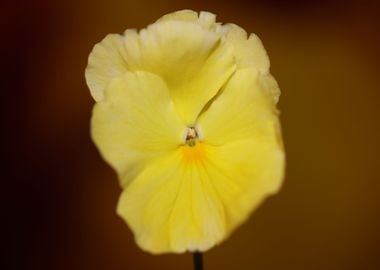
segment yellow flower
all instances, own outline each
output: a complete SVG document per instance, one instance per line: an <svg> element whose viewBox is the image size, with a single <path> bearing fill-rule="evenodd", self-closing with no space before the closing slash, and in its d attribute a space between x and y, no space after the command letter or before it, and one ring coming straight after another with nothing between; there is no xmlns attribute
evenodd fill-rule
<svg viewBox="0 0 380 270"><path fill-rule="evenodd" d="M280 92L276 82L269 72L269 60L259 38L252 33L248 38L246 32L236 25L216 23L214 14L184 10L166 15L142 31L128 30L122 35L110 34L93 48L86 71L86 79L92 95L97 102L94 107L91 128L92 137L104 158L117 172L123 190L118 203L117 212L127 223L134 233L137 244L144 250L153 253L196 251L205 251L224 240L239 225L244 222L265 197L278 191L284 175L284 154L276 105Z"/></svg>

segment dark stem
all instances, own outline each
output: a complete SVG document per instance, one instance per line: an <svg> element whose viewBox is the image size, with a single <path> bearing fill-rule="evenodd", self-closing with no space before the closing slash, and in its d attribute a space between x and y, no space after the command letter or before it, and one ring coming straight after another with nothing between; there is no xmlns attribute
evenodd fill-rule
<svg viewBox="0 0 380 270"><path fill-rule="evenodd" d="M203 260L202 253L200 252L194 252L193 255L193 260L194 270L203 270Z"/></svg>

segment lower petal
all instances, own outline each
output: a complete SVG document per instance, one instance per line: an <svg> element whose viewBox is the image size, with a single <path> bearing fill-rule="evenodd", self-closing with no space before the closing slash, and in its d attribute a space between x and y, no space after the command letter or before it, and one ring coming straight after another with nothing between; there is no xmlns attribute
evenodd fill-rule
<svg viewBox="0 0 380 270"><path fill-rule="evenodd" d="M198 142L194 147L184 145L148 167L126 187L119 200L117 213L124 219L134 232L137 243L143 249L152 253L196 251L205 251L224 240L235 228L243 222L265 197L277 191L282 181L284 165L284 155L274 142L265 144L247 140L243 140L220 146L206 145Z"/></svg>
<svg viewBox="0 0 380 270"><path fill-rule="evenodd" d="M179 253L187 251L206 250L222 240L225 234L224 210L204 171L197 163L187 163L184 159L180 149L161 159L145 170L123 191L118 204L117 212L128 224L135 234L136 241L141 248L152 253L174 252Z"/></svg>

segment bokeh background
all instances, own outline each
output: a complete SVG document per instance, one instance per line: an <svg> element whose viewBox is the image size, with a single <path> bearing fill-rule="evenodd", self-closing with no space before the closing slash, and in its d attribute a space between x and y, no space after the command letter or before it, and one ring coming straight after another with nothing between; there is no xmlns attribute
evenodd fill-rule
<svg viewBox="0 0 380 270"><path fill-rule="evenodd" d="M380 199L379 168L380 134L379 119L380 107L379 40L380 6L374 1L248 1L178 0L160 1L138 0L49 1L36 0L4 3L0 11L1 39L1 63L2 119L1 123L2 155L1 219L3 239L1 269L116 269L192 269L191 254L153 256L140 251L134 243L132 234L114 211L120 191L115 173L103 162L89 137L89 121L93 104L84 80L84 70L91 47L110 32L121 33L127 28L143 28L164 14L181 9L207 10L217 14L219 21L235 23L260 36L271 58L271 70L282 88L280 105L284 139L287 152L287 175L282 192L268 199L254 215L224 243L205 254L206 270L239 269L269 270L274 269L311 270L318 269L371 270L380 269Z"/></svg>

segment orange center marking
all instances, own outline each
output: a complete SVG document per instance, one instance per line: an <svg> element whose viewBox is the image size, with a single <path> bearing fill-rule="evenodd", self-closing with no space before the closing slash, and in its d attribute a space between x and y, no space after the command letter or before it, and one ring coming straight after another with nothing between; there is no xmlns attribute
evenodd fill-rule
<svg viewBox="0 0 380 270"><path fill-rule="evenodd" d="M201 162L205 155L204 146L204 144L200 142L198 142L193 146L185 145L181 146L181 148L185 162Z"/></svg>

